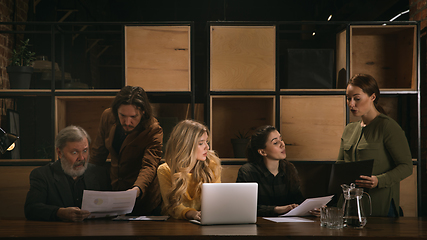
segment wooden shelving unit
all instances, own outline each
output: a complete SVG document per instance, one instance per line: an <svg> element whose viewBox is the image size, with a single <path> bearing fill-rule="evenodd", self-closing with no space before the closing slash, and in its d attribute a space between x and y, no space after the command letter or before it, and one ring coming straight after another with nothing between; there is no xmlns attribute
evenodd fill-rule
<svg viewBox="0 0 427 240"><path fill-rule="evenodd" d="M350 76L362 72L372 75L377 81L381 89L404 90L410 90L417 91L417 25L350 25Z"/></svg>
<svg viewBox="0 0 427 240"><path fill-rule="evenodd" d="M232 138L237 138L238 133L243 133L251 134L258 126L274 124L275 114L275 96L266 96L259 95L255 96L211 96L211 103L210 114L211 118L210 123L211 123L210 127L212 138L211 148L218 153L221 158L233 158L233 151L231 141Z"/></svg>
<svg viewBox="0 0 427 240"><path fill-rule="evenodd" d="M30 89L8 89L0 90L0 99L7 99L18 106L6 106L10 108L18 108L21 113L20 128L24 131L20 140L21 148L28 150L25 162L31 164L31 161L41 163L39 156L31 153L40 151L36 145L45 141L46 148L41 150L46 153L44 160L51 161L56 160L54 149L54 139L61 129L69 125L78 125L84 128L95 141L101 114L105 109L110 107L115 95L126 85L140 86L145 89L153 107L153 114L164 128L165 142L173 126L180 120L191 118L204 122L204 104L195 104L194 89L194 61L192 27L192 22L170 23L151 23L136 24L114 23L110 25L103 23L83 24L86 28L80 31L73 30L81 24L72 25L61 23L39 24L29 22L27 28L32 30L22 34L30 39L39 54L46 54L50 62L42 62L41 66L45 67L34 81L43 83L44 88ZM98 79L92 81L91 86L69 81L63 77L71 71L71 76L77 76L87 69L76 67L91 57L91 63L97 66L91 66L89 78ZM78 53L70 54L69 51L82 51L82 60L73 59ZM17 159L7 160L9 165L21 164L23 160ZM42 110L37 114L30 115L34 106ZM105 41L110 41L111 45L100 47ZM10 35L14 33L0 31L0 34ZM55 71L49 72L49 66L55 66ZM50 80L42 78L48 75L52 78ZM52 43L47 49L46 42ZM104 83L115 79L114 83ZM117 54L116 58L107 57ZM83 49L77 48L83 45ZM26 133L31 130L31 134Z"/></svg>
<svg viewBox="0 0 427 240"><path fill-rule="evenodd" d="M242 158L234 158L231 142L237 132L253 131L257 127L268 124L276 126L288 145L287 150L289 160L312 162L330 161L336 159L342 132L347 123L359 120L350 116L346 108L345 95L346 82L353 74L361 72L373 75L379 83L382 96L380 103L389 115L399 123L407 134L414 160L414 174L401 183L402 206L409 217L416 214L415 206L420 206L420 183L421 162L420 141L419 35L419 25L415 22L211 22L205 31L208 36L206 67L206 76L198 75L197 83L207 88L197 93L206 98L204 102L195 103L195 41L193 23L140 23L135 24L117 23L80 23L75 26L63 23L42 23L44 27L37 31L37 23L25 23L33 29L27 35L37 42L38 53L48 55L50 61L58 63L60 71L51 72L50 87L24 90L1 89L0 97L8 108L19 108L21 115L21 131L31 132L31 141L22 139L25 150L32 153L43 138L51 148L58 130L70 124L82 125L95 139L100 115L110 104L116 93L125 85L139 85L146 90L153 104L154 114L167 130L180 120L191 118L207 123L212 133L212 149L217 151L227 172L225 181L232 181L240 165L246 161ZM310 52L320 49L319 54L333 52L334 61L329 70L332 75L323 86L332 86L316 88L313 83L303 82L289 74L289 53L296 54L289 49L304 49ZM54 150L49 148L51 157L32 156L21 159L4 161L3 165L28 165L55 160ZM65 76L69 71L75 79L93 78L93 82L85 81L89 86L82 90L66 81ZM63 48L74 49L85 45L81 60L73 59ZM115 36L109 48L96 44L101 38L105 40L109 36ZM120 57L104 61L109 49L119 52ZM84 59L90 59L98 66L89 66ZM324 80L319 76L304 79ZM9 36L16 33L0 31ZM86 26L87 31L80 31L82 26Z"/></svg>
<svg viewBox="0 0 427 240"><path fill-rule="evenodd" d="M55 133L56 135L59 131L67 126L72 125L80 126L87 131L92 140L95 140L97 133L101 115L104 110L110 107L112 102L114 98L113 96L97 96L85 97L83 98L79 96L55 96L56 115L55 122L56 128Z"/></svg>
<svg viewBox="0 0 427 240"><path fill-rule="evenodd" d="M384 108L387 114L398 122L407 134L414 160L414 174L401 182L401 205L407 216L416 216L420 202L416 201L420 178L418 177L421 161L420 157L419 106L418 24L414 22L395 23L361 22L335 23L303 22L305 23L283 22L260 23L256 22L210 22L209 86L210 124L212 135L212 146L227 163L227 172L236 173L240 165L245 164L244 160L230 157L232 153L230 140L235 132L242 128L254 128L266 124L274 125L280 131L287 146L287 159L293 161L303 161L309 163L333 161L337 158L342 133L347 123L360 120L351 116L347 110L345 93L346 83L351 76L357 73L371 74L378 81L381 91L380 105ZM313 60L311 56L319 56L326 61L330 61L332 52L334 56L332 65ZM325 72L324 66L330 68Z"/></svg>
<svg viewBox="0 0 427 240"><path fill-rule="evenodd" d="M189 25L187 26L125 26L125 65L126 85L137 86L144 86L145 91L172 91L170 92L182 91L191 92L191 30Z"/></svg>
<svg viewBox="0 0 427 240"><path fill-rule="evenodd" d="M281 96L280 109L281 119L280 126L282 137L286 143L287 157L288 160L311 160L318 161L333 160L337 158L338 154L341 136L346 124L345 111L346 110L345 97L337 95L325 96L313 96L308 95L304 96Z"/></svg>
<svg viewBox="0 0 427 240"><path fill-rule="evenodd" d="M275 39L275 26L211 26L210 31L210 90L213 91L275 91L275 66L276 62Z"/></svg>

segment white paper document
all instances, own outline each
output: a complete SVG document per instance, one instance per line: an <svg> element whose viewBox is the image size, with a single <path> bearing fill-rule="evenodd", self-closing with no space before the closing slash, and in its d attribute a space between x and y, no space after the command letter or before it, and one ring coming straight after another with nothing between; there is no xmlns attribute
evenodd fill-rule
<svg viewBox="0 0 427 240"><path fill-rule="evenodd" d="M82 205L82 210L86 210L91 212L90 218L94 218L115 216L125 214L132 212L135 203L137 191L100 191L84 190L83 194Z"/></svg>
<svg viewBox="0 0 427 240"><path fill-rule="evenodd" d="M305 219L306 218L294 217L264 217L264 219L278 223L287 222L314 222L313 220Z"/></svg>
<svg viewBox="0 0 427 240"><path fill-rule="evenodd" d="M282 216L288 217L301 216L305 216L310 215L309 211L314 209L315 208L319 208L325 205L332 199L333 195L329 196L315 198L311 198L307 199L297 207L293 209L285 214L281 215Z"/></svg>
<svg viewBox="0 0 427 240"><path fill-rule="evenodd" d="M112 220L117 221L165 221L170 217L168 216L130 216L120 215L122 216L117 216L117 217L112 219Z"/></svg>

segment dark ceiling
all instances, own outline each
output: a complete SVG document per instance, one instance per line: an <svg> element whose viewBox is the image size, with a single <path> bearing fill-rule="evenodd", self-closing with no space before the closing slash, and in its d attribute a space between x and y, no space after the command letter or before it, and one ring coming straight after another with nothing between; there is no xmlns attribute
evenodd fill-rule
<svg viewBox="0 0 427 240"><path fill-rule="evenodd" d="M63 21L70 22L119 22L152 21L193 21L197 22L216 21L324 21L333 13L332 21L387 21L403 11L409 9L409 0L261 0L170 0L50 0L41 0L36 6L30 6L30 10L29 21L59 21L65 14L65 10L77 10ZM399 20L408 20L408 14L404 14ZM30 5L34 5L34 1L29 1Z"/></svg>

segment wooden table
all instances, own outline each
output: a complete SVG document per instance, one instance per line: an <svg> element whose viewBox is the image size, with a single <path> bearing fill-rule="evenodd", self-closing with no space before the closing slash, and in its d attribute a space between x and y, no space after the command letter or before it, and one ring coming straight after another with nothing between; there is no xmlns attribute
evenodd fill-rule
<svg viewBox="0 0 427 240"><path fill-rule="evenodd" d="M257 224L245 225L230 225L200 226L186 221L170 219L164 222L146 221L133 221L87 220L78 223L68 222L43 222L20 220L0 220L0 239L36 239L83 239L317 239L358 239L362 238L371 239L427 239L427 219L404 217L395 219L387 218L368 218L368 222L364 229L356 229L346 228L338 230L324 228L319 226L319 219L311 218L316 222L302 223L275 223L258 217Z"/></svg>

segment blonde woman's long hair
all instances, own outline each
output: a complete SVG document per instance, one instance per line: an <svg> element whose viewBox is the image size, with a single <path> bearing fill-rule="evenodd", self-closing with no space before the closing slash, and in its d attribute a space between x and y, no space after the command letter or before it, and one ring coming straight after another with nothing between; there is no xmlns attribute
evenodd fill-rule
<svg viewBox="0 0 427 240"><path fill-rule="evenodd" d="M206 133L210 136L209 131L205 125L193 120L183 120L175 126L171 133L165 149L165 161L168 165L171 171L171 175L172 187L167 196L168 202L169 204L164 206L164 212L171 213L175 207L181 203L182 198L185 194L190 180L189 173L192 172L192 177L193 181L198 182L194 197L199 196L201 192L201 185L204 183L209 183L214 181L221 175L221 167L219 158L214 151L208 150L206 161L198 161L196 157L198 143L203 134ZM215 164L215 169L212 170L209 166L213 161Z"/></svg>

